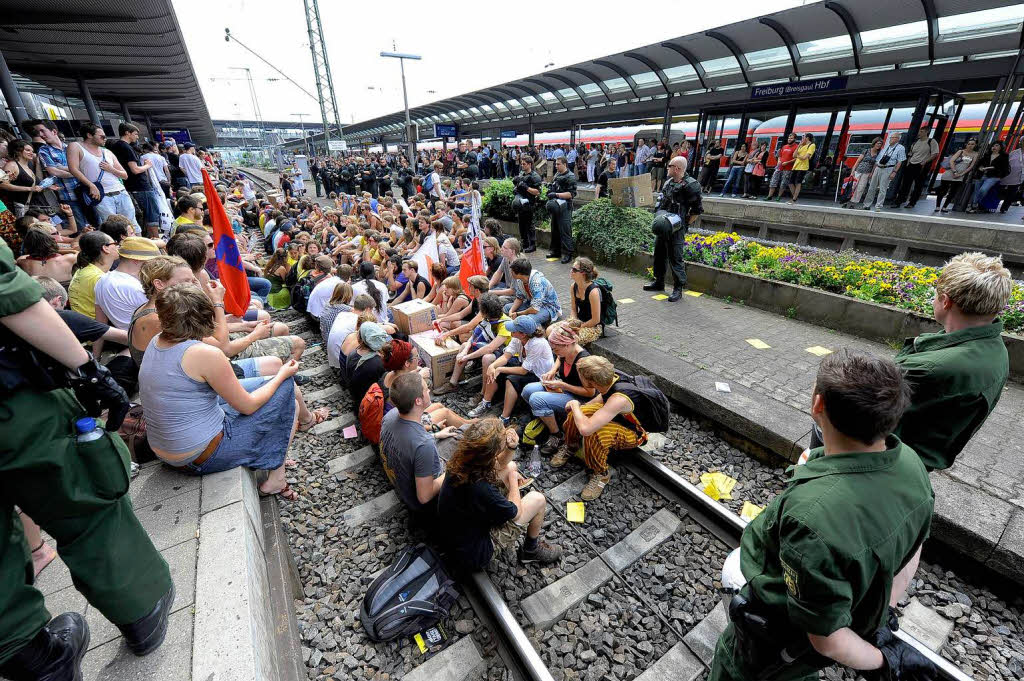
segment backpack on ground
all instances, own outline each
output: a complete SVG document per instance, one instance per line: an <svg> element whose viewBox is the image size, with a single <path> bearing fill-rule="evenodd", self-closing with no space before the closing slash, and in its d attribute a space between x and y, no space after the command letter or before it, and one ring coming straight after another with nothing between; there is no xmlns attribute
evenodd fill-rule
<svg viewBox="0 0 1024 681"><path fill-rule="evenodd" d="M522 426L519 433L520 447L527 448L544 444L550 437L547 427L540 418L534 418Z"/></svg>
<svg viewBox="0 0 1024 681"><path fill-rule="evenodd" d="M133 404L124 419L121 426L117 432L125 443L130 453L131 460L138 464L146 463L158 459L148 443L147 429L142 406L137 404Z"/></svg>
<svg viewBox="0 0 1024 681"><path fill-rule="evenodd" d="M361 435L374 445L379 445L382 421L385 411L385 400L383 392L379 384L375 382L367 391L360 402L358 409Z"/></svg>
<svg viewBox="0 0 1024 681"><path fill-rule="evenodd" d="M605 326L614 324L618 327L617 304L612 293L613 287L612 283L603 277L595 278L593 283L598 287L601 295L600 316L600 323Z"/></svg>
<svg viewBox="0 0 1024 681"><path fill-rule="evenodd" d="M841 203L846 203L851 201L853 197L855 189L857 185L857 180L855 175L851 174L841 184L838 200Z"/></svg>
<svg viewBox="0 0 1024 681"><path fill-rule="evenodd" d="M391 565L373 581L364 597L360 611L360 620L367 635L374 641L386 641L418 633L447 617L450 608L456 601L459 594L454 581L448 575L436 554L425 543L402 550Z"/></svg>
<svg viewBox="0 0 1024 681"><path fill-rule="evenodd" d="M617 387L632 386L642 397L643 405L634 399L634 413L639 413L642 418L637 418L646 432L667 432L670 424L670 406L667 397L654 383L650 377L641 375L630 376L621 372L615 372L621 377Z"/></svg>

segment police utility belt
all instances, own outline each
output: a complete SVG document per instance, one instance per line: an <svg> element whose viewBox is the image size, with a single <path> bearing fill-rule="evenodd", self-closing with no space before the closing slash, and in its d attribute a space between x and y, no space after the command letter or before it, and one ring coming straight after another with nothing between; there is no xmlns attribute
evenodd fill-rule
<svg viewBox="0 0 1024 681"><path fill-rule="evenodd" d="M784 622L773 621L767 613L762 611L757 601L748 598L741 592L733 595L728 606L729 619L734 625L736 647L747 669L759 670L755 681L759 681L772 678L790 666L797 663L826 667L834 661L822 656L814 650L806 634L802 632L796 632Z"/></svg>
<svg viewBox="0 0 1024 681"><path fill-rule="evenodd" d="M41 392L70 386L68 371L62 364L11 334L4 332L0 334L0 399L5 399L21 389L28 389Z"/></svg>

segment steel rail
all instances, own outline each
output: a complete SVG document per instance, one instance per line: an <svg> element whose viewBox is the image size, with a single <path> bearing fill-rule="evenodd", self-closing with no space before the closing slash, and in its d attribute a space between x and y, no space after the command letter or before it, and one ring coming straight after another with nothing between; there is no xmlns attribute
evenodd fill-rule
<svg viewBox="0 0 1024 681"><path fill-rule="evenodd" d="M668 498L694 511L694 518L722 539L731 547L738 546L742 532L748 523L725 506L717 502L645 451L636 450L623 465ZM910 634L901 629L893 633L935 664L940 678L949 681L974 681L966 674L952 662L940 656Z"/></svg>

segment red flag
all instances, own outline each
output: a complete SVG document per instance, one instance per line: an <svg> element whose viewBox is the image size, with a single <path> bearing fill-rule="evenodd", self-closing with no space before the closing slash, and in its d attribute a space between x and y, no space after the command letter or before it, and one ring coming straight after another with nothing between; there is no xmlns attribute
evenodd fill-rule
<svg viewBox="0 0 1024 681"><path fill-rule="evenodd" d="M247 276L243 266L239 250L234 235L230 220L207 172L204 168L202 171L205 196L210 213L220 282L226 289L224 303L226 312L240 317L244 315L248 308L251 294Z"/></svg>
<svg viewBox="0 0 1024 681"><path fill-rule="evenodd" d="M469 283L469 277L477 275L485 275L483 264L482 252L479 237L474 237L469 248L462 256L460 265L459 276L463 291L471 298L475 297L475 290Z"/></svg>

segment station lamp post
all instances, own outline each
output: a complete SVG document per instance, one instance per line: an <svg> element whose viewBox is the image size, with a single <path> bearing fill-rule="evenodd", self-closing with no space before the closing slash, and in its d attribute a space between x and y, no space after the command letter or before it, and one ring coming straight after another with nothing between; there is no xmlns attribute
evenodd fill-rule
<svg viewBox="0 0 1024 681"><path fill-rule="evenodd" d="M381 51L380 57L397 58L400 62L405 118L407 157L411 167L415 167L411 126L404 71L404 60L408 59L413 60L421 60L421 56L403 53Z"/></svg>

